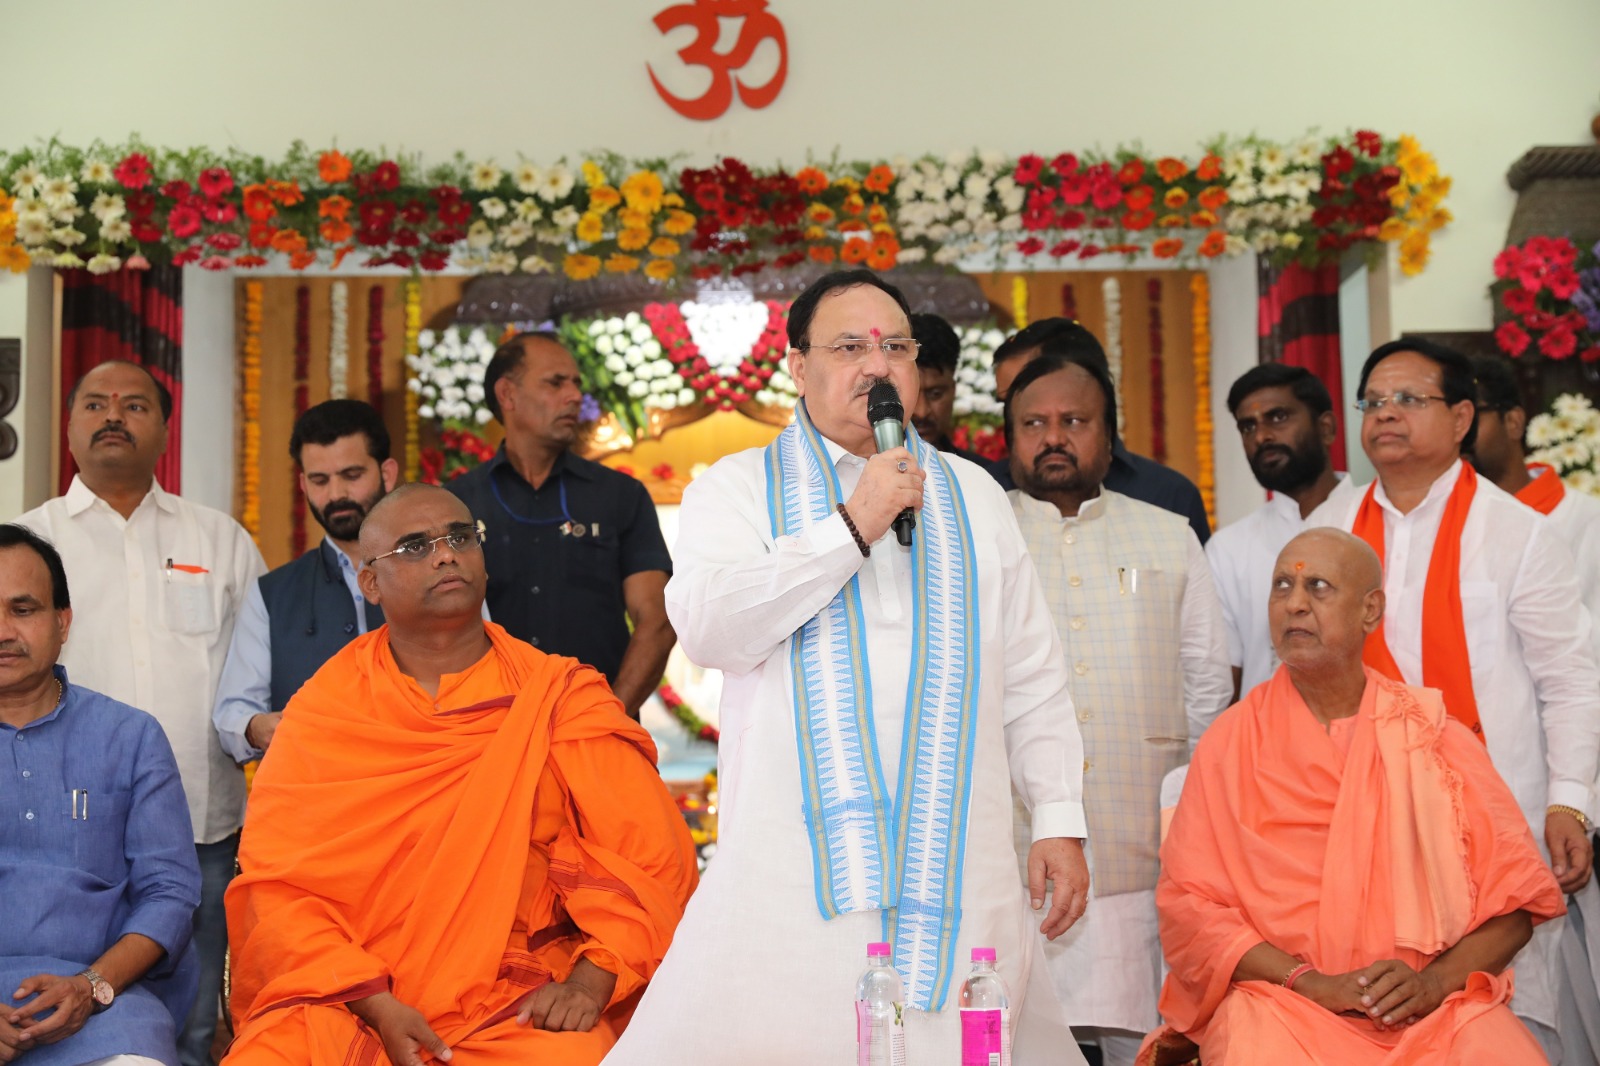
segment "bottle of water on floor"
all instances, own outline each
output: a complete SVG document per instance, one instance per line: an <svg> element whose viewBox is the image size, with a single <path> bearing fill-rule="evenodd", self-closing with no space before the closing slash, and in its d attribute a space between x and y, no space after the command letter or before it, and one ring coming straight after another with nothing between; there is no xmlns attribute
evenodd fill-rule
<svg viewBox="0 0 1600 1066"><path fill-rule="evenodd" d="M856 1003L858 1038L858 1066L907 1066L903 1021L904 1000L902 982L891 961L891 949L888 943L873 943L868 946L867 967L857 984Z"/></svg>
<svg viewBox="0 0 1600 1066"><path fill-rule="evenodd" d="M962 986L960 996L961 1046L961 1066L1011 1066L1011 1060L1008 993L1004 982L995 969L996 954L994 948L972 948L972 970Z"/></svg>

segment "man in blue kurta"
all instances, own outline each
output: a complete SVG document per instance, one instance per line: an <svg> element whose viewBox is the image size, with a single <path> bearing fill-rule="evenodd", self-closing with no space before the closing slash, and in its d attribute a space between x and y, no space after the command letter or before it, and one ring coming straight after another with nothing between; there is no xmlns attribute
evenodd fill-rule
<svg viewBox="0 0 1600 1066"><path fill-rule="evenodd" d="M177 1066L176 1033L196 997L197 967L189 943L201 884L187 805L173 753L158 722L143 712L71 683L56 662L73 619L65 569L52 545L21 526L0 525L0 916L0 1063L20 1061L32 1066Z"/></svg>

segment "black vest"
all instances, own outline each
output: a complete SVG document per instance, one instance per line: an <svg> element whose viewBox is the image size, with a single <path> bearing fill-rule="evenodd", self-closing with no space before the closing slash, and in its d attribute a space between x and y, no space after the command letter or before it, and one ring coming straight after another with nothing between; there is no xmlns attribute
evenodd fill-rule
<svg viewBox="0 0 1600 1066"><path fill-rule="evenodd" d="M269 619L271 647L271 711L282 711L290 699L319 668L359 634L354 604L334 553L339 550L325 539L319 546L260 578L260 588ZM368 632L384 624L381 608L365 603Z"/></svg>

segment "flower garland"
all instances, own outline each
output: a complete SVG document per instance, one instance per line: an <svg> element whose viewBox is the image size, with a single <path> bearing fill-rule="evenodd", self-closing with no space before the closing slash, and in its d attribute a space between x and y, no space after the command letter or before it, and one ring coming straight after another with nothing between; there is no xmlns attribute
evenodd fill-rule
<svg viewBox="0 0 1600 1066"><path fill-rule="evenodd" d="M720 734L717 728L699 717L694 711L664 679L657 688L657 694L666 708L684 727L693 738L717 745L720 740Z"/></svg>
<svg viewBox="0 0 1600 1066"><path fill-rule="evenodd" d="M1527 457L1530 462L1543 463L1554 467L1569 488L1593 495L1600 495L1600 414L1587 397L1580 394L1568 393L1556 397L1549 412L1543 412L1530 419L1527 429L1527 444L1533 449Z"/></svg>
<svg viewBox="0 0 1600 1066"><path fill-rule="evenodd" d="M417 394L407 389L405 395L404 475L407 482L417 480L420 466L419 403ZM418 341L421 328L421 287L418 281L411 279L404 284L404 341L403 356L407 361L418 353ZM381 372L380 368L379 393L381 397Z"/></svg>
<svg viewBox="0 0 1600 1066"><path fill-rule="evenodd" d="M1151 278L1147 283L1150 361L1149 365L1151 436L1151 458L1164 465L1167 457L1165 434L1165 390L1163 356L1164 340L1161 307L1163 287L1159 278Z"/></svg>
<svg viewBox="0 0 1600 1066"><path fill-rule="evenodd" d="M4 188L0 186L0 267L19 274L27 271L32 264L32 256L17 241L17 224L16 201L6 193Z"/></svg>
<svg viewBox="0 0 1600 1066"><path fill-rule="evenodd" d="M296 289L293 362L294 382L294 406L296 422L305 413L309 406L310 307L311 301L309 285L301 284ZM291 468L291 554L297 558L305 551L307 538L306 521L307 500L301 486L297 470Z"/></svg>
<svg viewBox="0 0 1600 1066"><path fill-rule="evenodd" d="M1191 278L1192 308L1192 342L1195 385L1195 424L1198 471L1198 486L1210 524L1215 527L1216 470L1213 436L1214 426L1211 410L1211 365L1210 294L1208 276L1203 272L1195 272Z"/></svg>
<svg viewBox="0 0 1600 1066"><path fill-rule="evenodd" d="M348 398L349 318L348 314L349 296L349 284L343 281L335 281L330 288L329 384L329 398L334 399Z"/></svg>
<svg viewBox="0 0 1600 1066"><path fill-rule="evenodd" d="M240 521L259 548L261 523L260 475L261 437L261 387L263 303L263 285L255 280L245 284L245 326L243 344L242 375L243 442L241 452L240 480L242 501Z"/></svg>
<svg viewBox="0 0 1600 1066"><path fill-rule="evenodd" d="M1075 289L1071 282L1062 284L1061 293L1062 316L1075 322L1078 318L1078 313Z"/></svg>
<svg viewBox="0 0 1600 1066"><path fill-rule="evenodd" d="M1028 308L1029 304L1029 290L1026 278L1020 275L1013 278L1011 298L1014 327L1018 332L1029 324Z"/></svg>
<svg viewBox="0 0 1600 1066"><path fill-rule="evenodd" d="M1564 360L1577 353L1585 364L1600 361L1600 242L1581 252L1571 239L1537 236L1503 250L1494 261L1495 282L1491 289L1498 304L1511 316L1494 330L1497 346L1512 357L1520 357L1534 346L1541 355L1554 360Z"/></svg>
<svg viewBox="0 0 1600 1066"><path fill-rule="evenodd" d="M382 367L384 334L383 323L385 296L382 284L374 284L368 291L367 357L367 401L381 412L383 400Z"/></svg>
<svg viewBox="0 0 1600 1066"><path fill-rule="evenodd" d="M1122 392L1123 360L1120 283L1115 276L1104 278L1102 285L1102 291L1105 319L1104 347L1115 391L1120 399ZM1115 417L1119 433L1125 428L1124 405L1119 401Z"/></svg>
<svg viewBox="0 0 1600 1066"><path fill-rule="evenodd" d="M68 146L56 140L0 153L0 183L17 197L12 224L0 220L0 265L22 270L24 261L105 272L160 259L217 270L263 267L275 256L297 270L361 253L367 266L501 273L561 271L574 280L634 272L660 282L835 261L881 270L930 258L937 263L1019 255L1047 265L1070 255L1083 260L1106 253L1204 260L1254 249L1277 260L1328 261L1356 244L1399 243L1401 271L1415 274L1427 263L1429 235L1452 220L1441 204L1451 185L1413 138L1363 130L1337 137L1307 137L1292 143L1219 138L1194 157L1148 156L1140 150L1020 155L968 151L899 162L856 161L759 170L735 158L675 172L659 161L628 162L613 152L583 161L501 167L492 160L427 166L420 158L294 146L282 160L206 149L157 149L141 142Z"/></svg>

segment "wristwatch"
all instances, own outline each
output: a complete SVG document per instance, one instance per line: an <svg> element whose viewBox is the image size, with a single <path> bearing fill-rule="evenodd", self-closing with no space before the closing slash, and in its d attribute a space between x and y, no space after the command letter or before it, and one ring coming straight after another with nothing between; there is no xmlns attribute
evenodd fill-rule
<svg viewBox="0 0 1600 1066"><path fill-rule="evenodd" d="M76 976L85 977L89 982L94 1003L94 1012L98 1013L110 1007L115 999L115 991L109 982L92 969L85 969Z"/></svg>

